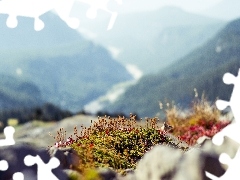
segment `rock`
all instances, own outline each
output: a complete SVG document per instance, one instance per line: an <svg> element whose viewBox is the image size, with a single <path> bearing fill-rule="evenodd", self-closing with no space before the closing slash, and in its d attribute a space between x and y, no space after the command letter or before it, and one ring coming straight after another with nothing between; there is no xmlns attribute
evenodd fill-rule
<svg viewBox="0 0 240 180"><path fill-rule="evenodd" d="M171 148L171 147L160 145L156 145L151 151L147 152L139 162L137 165L135 172L135 176L137 180L153 180L170 179L175 173L176 169L176 165L182 157L183 156L183 152L179 150Z"/></svg>
<svg viewBox="0 0 240 180"><path fill-rule="evenodd" d="M102 180L117 180L118 178L117 179L118 174L113 170L109 168L100 168L97 170L99 175L101 179Z"/></svg>
<svg viewBox="0 0 240 180"><path fill-rule="evenodd" d="M176 168L176 172L172 179L173 180L209 180L205 174L205 170L217 176L222 176L225 172L220 163L218 160L218 156L213 154L209 154L204 152L199 149L194 149L190 151L184 154L184 155L180 160L177 167Z"/></svg>
<svg viewBox="0 0 240 180"><path fill-rule="evenodd" d="M64 169L64 171L67 175L69 178L69 179L74 180L79 180L83 179L82 175L77 171L70 169Z"/></svg>
<svg viewBox="0 0 240 180"><path fill-rule="evenodd" d="M204 171L206 171L219 177L223 175L226 170L222 166L218 159L219 155L215 153L211 153L205 152L200 149L191 149L191 151L183 152L177 149L172 148L167 146L159 145L154 147L151 151L147 152L139 162L137 165L135 170L131 173L119 178L119 180L187 180L209 180Z"/></svg>
<svg viewBox="0 0 240 180"><path fill-rule="evenodd" d="M126 175L132 173L130 174L134 173L134 169L127 169L125 170L124 170L122 174L126 176Z"/></svg>
<svg viewBox="0 0 240 180"><path fill-rule="evenodd" d="M72 147L63 148L51 147L49 150L50 157L55 157L59 159L61 168L66 169L74 169L76 170L78 168L80 159L76 151L71 148Z"/></svg>
<svg viewBox="0 0 240 180"><path fill-rule="evenodd" d="M12 177L14 173L19 172L23 173L24 177L24 180L37 180L38 165L36 163L32 166L26 166L24 162L24 158L28 155L34 156L34 157L38 155L46 165L49 162L50 158L49 153L45 150L38 150L34 148L34 147L27 144L18 144L18 143L12 146L1 146L0 149L0 160L6 160L8 163L8 169L5 171L0 171L0 179L3 180L12 180ZM60 167L58 167L54 169L53 168L52 172L55 176L61 180L67 180L67 176L66 175Z"/></svg>
<svg viewBox="0 0 240 180"><path fill-rule="evenodd" d="M211 140L207 140L204 144L201 149L205 152L211 154L215 154L219 155L224 152L225 153L227 153L231 158L235 158L234 157L238 149L240 144L230 138L226 136L224 136L223 144L219 146L214 144L213 144Z"/></svg>
<svg viewBox="0 0 240 180"><path fill-rule="evenodd" d="M211 138L207 136L202 136L197 139L197 144L202 145L207 141L205 140L211 140Z"/></svg>

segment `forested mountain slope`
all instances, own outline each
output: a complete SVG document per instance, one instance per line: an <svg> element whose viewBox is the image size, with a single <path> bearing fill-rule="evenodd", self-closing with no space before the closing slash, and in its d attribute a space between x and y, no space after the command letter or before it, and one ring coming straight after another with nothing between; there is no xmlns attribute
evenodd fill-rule
<svg viewBox="0 0 240 180"><path fill-rule="evenodd" d="M186 56L180 59L161 72L157 74L145 76L135 85L129 88L123 96L114 104L105 109L114 112L122 112L126 113L135 112L141 116L147 116L151 117L156 115L160 111L159 106L159 101L163 102L166 100L173 101L182 107L188 107L191 103L194 97L194 87L198 90L199 96L204 91L209 100L215 101L217 97L228 100L230 96L233 86L224 84L221 79L226 72L230 72L236 75L240 66L240 19L231 22L209 41L201 47L196 49Z"/></svg>
<svg viewBox="0 0 240 180"><path fill-rule="evenodd" d="M85 35L92 34L94 35L92 39L108 48L115 54L118 61L124 64L134 64L144 73L150 73L157 72L182 57L189 53L194 49L200 46L208 40L227 23L221 20L205 16L187 12L177 7L170 6L168 7L164 7L157 10L151 11L122 14L119 14L112 30L107 32L106 31L106 25L110 19L108 18L97 21L87 21L80 26L80 32L86 32Z"/></svg>
<svg viewBox="0 0 240 180"><path fill-rule="evenodd" d="M104 48L82 37L79 32L68 27L59 17L52 13L47 13L40 17L45 23L45 28L41 31L35 31L33 27L33 19L20 17L17 28L11 29L6 26L5 23L7 16L0 14L0 61L1 65L0 70L0 74L10 75L25 81L33 83L39 88L43 101L53 103L62 108L74 111L82 109L84 105L103 94L112 86L120 82L132 79L131 75L127 71L123 65L114 60L108 51Z"/></svg>
<svg viewBox="0 0 240 180"><path fill-rule="evenodd" d="M41 105L43 102L40 90L35 84L25 81L19 79L11 76L1 74L0 77L0 108L1 110L6 109L25 107L33 107L39 105Z"/></svg>

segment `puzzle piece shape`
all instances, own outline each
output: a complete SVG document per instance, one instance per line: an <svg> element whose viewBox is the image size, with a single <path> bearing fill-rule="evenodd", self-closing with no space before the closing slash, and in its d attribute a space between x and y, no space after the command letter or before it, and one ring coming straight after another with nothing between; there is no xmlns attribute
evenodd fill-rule
<svg viewBox="0 0 240 180"><path fill-rule="evenodd" d="M219 160L222 164L226 164L228 165L228 169L224 175L223 175L219 178L215 176L210 173L206 172L207 177L211 178L213 180L227 180L231 179L232 180L236 180L240 179L240 173L239 169L240 163L240 148L239 148L235 157L236 158L231 159L227 154L223 153L220 155Z"/></svg>
<svg viewBox="0 0 240 180"><path fill-rule="evenodd" d="M0 163L0 171L6 171L8 168L8 162L4 160L1 160ZM14 179L12 180L24 180L24 176L21 172L18 172L14 173L12 178Z"/></svg>
<svg viewBox="0 0 240 180"><path fill-rule="evenodd" d="M240 69L239 67L238 76L235 77L235 76L229 73L225 73L223 77L223 82L226 84L234 84L234 86L233 90L232 95L229 102L222 100L218 100L216 101L216 105L219 110L223 110L229 106L230 106L233 114L236 120L239 120L236 122L240 124L240 113L239 109L240 101Z"/></svg>
<svg viewBox="0 0 240 180"><path fill-rule="evenodd" d="M46 180L44 179L58 180L58 178L52 173L52 169L56 168L60 165L60 161L57 158L53 157L51 158L47 164L46 165L38 155L34 157L35 156L27 155L24 159L24 161L25 165L30 166L37 164L38 166L38 171L37 176L38 180Z"/></svg>
<svg viewBox="0 0 240 180"><path fill-rule="evenodd" d="M15 131L15 130L12 126L8 126L4 128L4 132L6 139L2 140L0 140L0 146L14 145L15 143L14 138L13 140L13 135ZM1 160L0 163L0 171L5 171L8 169L8 165L9 166L7 161L5 160ZM14 173L12 178L14 179L12 180L24 180L24 177L22 173L20 172L16 172L17 173Z"/></svg>
<svg viewBox="0 0 240 180"><path fill-rule="evenodd" d="M44 23L39 17L49 11L55 9L59 16L72 28L77 28L79 24L78 23L75 18L70 18L69 16L74 0L3 0L1 1L0 2L0 13L3 14L8 14L9 16L7 19L6 23L9 28L13 28L17 27L18 23L17 16L21 16L25 17L34 18L34 28L37 32L38 31L42 30L44 27Z"/></svg>
<svg viewBox="0 0 240 180"><path fill-rule="evenodd" d="M89 19L95 19L97 15L97 11L99 10L103 10L109 13L110 15L111 13L111 17L108 25L107 31L108 30L112 29L113 26L117 17L118 13L116 12L114 12L108 9L108 7L107 7L110 0L77 0L80 2L90 5L90 8L87 10L86 15ZM118 4L122 4L122 0L115 0Z"/></svg>
<svg viewBox="0 0 240 180"><path fill-rule="evenodd" d="M6 138L5 139L1 139L0 142L0 146L4 146L13 145L15 144L15 141L13 137L15 130L12 126L8 126L4 128L4 134Z"/></svg>
<svg viewBox="0 0 240 180"><path fill-rule="evenodd" d="M23 173L19 172L17 172L13 174L13 180L24 180L24 176Z"/></svg>
<svg viewBox="0 0 240 180"><path fill-rule="evenodd" d="M212 152L214 158L214 155L221 156L222 153L227 153L228 156L232 158L234 158L240 146L240 144L230 138L226 136L224 136L224 140L222 144L220 145L216 145L211 141L207 141L203 146L204 151L205 151L211 154ZM220 169L216 170L216 166L217 168L218 164L214 164L214 163L210 158L208 163L207 161L207 163L205 169L204 169L206 177L210 177L209 175L215 174L213 175L219 177L220 177L224 175L229 168L228 164L223 164L222 162L218 162L222 164L222 168L223 170ZM210 163L211 165L208 164ZM229 148L230 147L232 148Z"/></svg>
<svg viewBox="0 0 240 180"><path fill-rule="evenodd" d="M223 137L226 136L227 136L233 139L237 142L240 143L240 113L239 109L240 101L240 70L239 68L238 75L237 77L236 77L229 73L225 73L223 77L223 82L226 84L234 84L232 95L229 102L222 100L218 100L216 101L216 105L219 110L223 110L229 106L230 106L234 116L235 117L235 121L233 122L218 133L213 137L213 143L220 145L223 141Z"/></svg>
<svg viewBox="0 0 240 180"><path fill-rule="evenodd" d="M6 171L8 169L8 165L7 161L3 160L1 160L0 163L0 171Z"/></svg>
<svg viewBox="0 0 240 180"><path fill-rule="evenodd" d="M55 0L4 0L0 1L0 13L3 14L8 14L9 16L7 19L6 23L9 28L14 28L18 25L17 16L22 16L27 17L34 18L34 28L37 32L38 31L44 28L44 23L39 18L39 16L43 15L43 14L52 9L57 1Z"/></svg>
<svg viewBox="0 0 240 180"><path fill-rule="evenodd" d="M234 88L229 102L222 100L217 100L216 105L219 110L223 110L229 106L230 106L232 111L235 118L235 122L233 122L218 133L212 138L212 142L218 145L224 144L223 143L225 135L226 136L234 140L239 143L240 143L240 113L239 109L240 101L240 68L236 77L229 73L224 74L223 78L223 82L226 84L234 84ZM224 175L219 178L207 172L206 173L207 176L213 180L226 180L231 179L236 180L240 179L240 173L238 167L239 169L240 163L240 148L238 148L238 150L234 158L231 159L228 154L224 153L220 154L219 160L222 164L226 164L228 165L228 169Z"/></svg>
<svg viewBox="0 0 240 180"><path fill-rule="evenodd" d="M79 26L80 22L77 18L71 17L69 16L72 8L74 4L75 0L57 0L57 3L55 5L54 11L58 14L61 19L66 22L67 25L73 29L77 29Z"/></svg>
<svg viewBox="0 0 240 180"><path fill-rule="evenodd" d="M214 144L219 145L221 145L223 142L224 136L228 136L229 137L240 144L240 126L238 124L240 123L236 123L234 122L232 123L227 126L214 136L213 136L212 140Z"/></svg>
<svg viewBox="0 0 240 180"><path fill-rule="evenodd" d="M29 17L34 19L34 28L37 32L44 28L44 22L39 17L49 11L55 11L63 21L65 21L70 28L76 29L79 27L80 21L76 18L70 17L70 13L73 6L75 0L0 0L0 14L7 14L9 15L7 19L6 24L9 28L13 28L17 27L18 23L17 16ZM108 26L107 30L111 29L117 17L117 12L114 12L108 9L107 5L110 0L77 0L90 6L86 14L87 17L92 19L96 18L98 10L103 10L111 14L111 17ZM118 4L122 4L122 0L115 0Z"/></svg>

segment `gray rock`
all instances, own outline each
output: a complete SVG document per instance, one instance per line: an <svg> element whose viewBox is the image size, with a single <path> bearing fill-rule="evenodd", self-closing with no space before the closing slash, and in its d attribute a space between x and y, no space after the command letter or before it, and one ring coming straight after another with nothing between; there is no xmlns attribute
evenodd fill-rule
<svg viewBox="0 0 240 180"><path fill-rule="evenodd" d="M26 144L16 144L12 146L1 146L0 149L0 160L6 160L8 163L8 169L5 171L0 171L0 179L3 180L12 180L12 177L14 173L19 172L23 173L24 177L24 180L37 180L37 170L38 168L36 163L32 166L26 166L24 162L24 158L28 155L36 156L38 155L46 165L49 162L50 158L49 153L45 150L38 150L31 146ZM60 167L58 167L52 170L52 171L55 176L61 180L67 180L67 176L66 175Z"/></svg>
<svg viewBox="0 0 240 180"><path fill-rule="evenodd" d="M211 140L206 140L206 141L202 147L201 149L205 152L211 154L217 154L219 155L224 152L225 153L226 153L232 158L234 158L235 155L240 145L240 144L230 138L226 136L224 136L224 140L222 145L218 146L218 145L213 144Z"/></svg>
<svg viewBox="0 0 240 180"><path fill-rule="evenodd" d="M128 174L124 177L121 177L120 180L131 180L129 179L136 180L210 180L206 175L206 171L218 177L222 176L226 171L221 164L218 159L220 154L215 153L211 153L204 151L201 149L197 149L193 148L189 151L185 152L185 153L177 149L172 148L167 146L159 145L154 147L151 151L147 152L139 162L136 168L133 173Z"/></svg>
<svg viewBox="0 0 240 180"><path fill-rule="evenodd" d="M70 147L65 148L61 148L51 147L49 150L50 157L55 157L59 159L61 168L66 169L78 169L76 168L80 165L79 164L80 159L76 151L74 150Z"/></svg>
<svg viewBox="0 0 240 180"><path fill-rule="evenodd" d="M116 180L138 180L136 178L136 174L134 173L130 173L125 176L118 176L118 179Z"/></svg>
<svg viewBox="0 0 240 180"><path fill-rule="evenodd" d="M211 138L207 136L202 136L197 139L197 144L203 145L207 140L211 140Z"/></svg>
<svg viewBox="0 0 240 180"><path fill-rule="evenodd" d="M213 154L209 154L205 153L199 149L194 149L184 154L183 158L178 162L178 166L176 168L176 173L172 179L173 180L209 180L206 175L205 172L206 171L217 176L222 176L225 172L218 159L218 156Z"/></svg>
<svg viewBox="0 0 240 180"><path fill-rule="evenodd" d="M176 169L176 165L179 161L183 155L183 152L179 150L171 148L167 146L159 145L157 145L150 151L144 155L137 165L135 172L136 179L139 180L155 180L170 179L175 173Z"/></svg>
<svg viewBox="0 0 240 180"><path fill-rule="evenodd" d="M64 169L64 171L67 175L70 179L71 177L71 180L79 180L83 179L82 175L77 171L70 169Z"/></svg>
<svg viewBox="0 0 240 180"><path fill-rule="evenodd" d="M134 173L134 169L128 169L124 170L123 174L126 175L132 173L130 174Z"/></svg>
<svg viewBox="0 0 240 180"><path fill-rule="evenodd" d="M117 175L118 176L116 172L113 170L109 168L100 168L96 171L98 171L98 173L102 180L116 180L118 179Z"/></svg>

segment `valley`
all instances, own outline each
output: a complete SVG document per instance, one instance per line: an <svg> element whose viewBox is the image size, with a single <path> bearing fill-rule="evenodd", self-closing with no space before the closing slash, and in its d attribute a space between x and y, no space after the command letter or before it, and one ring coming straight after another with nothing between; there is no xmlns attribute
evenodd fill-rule
<svg viewBox="0 0 240 180"><path fill-rule="evenodd" d="M26 102L20 105L19 103L20 94L18 95L18 89L22 85L14 86L2 85L2 92L5 93L5 99L12 99L12 101L1 99L0 105L3 104L7 107L18 108L27 104L32 107L47 102L55 104L61 108L76 112L81 110L84 105L106 93L109 88L118 83L133 79L131 74L127 71L123 65L114 60L110 53L104 47L84 38L75 30L69 28L59 17L52 13L46 13L42 18L45 22L46 26L43 31L37 32L31 27L31 20L27 18L19 18L19 27L12 29L5 27L4 23L6 16L0 15L1 28L0 37L0 62L2 65L0 68L0 74L11 77L8 80L10 84L18 81L22 81L27 83L29 87L25 88L29 96L35 96L35 102L25 99ZM27 88L30 88L30 83L38 89L38 96L31 90L27 91ZM16 91L15 94L9 94L8 98L6 92Z"/></svg>
<svg viewBox="0 0 240 180"><path fill-rule="evenodd" d="M240 20L236 19L228 24L211 39L200 47L178 60L178 62L174 63L167 68L158 73L145 76L140 79L138 83L130 87L118 100L115 104L106 107L106 110L113 111L119 111L127 114L133 111L142 117L151 117L156 115L163 111L159 106L159 102L165 104L174 101L176 105L186 109L190 107L195 95L194 89L198 90L199 97L203 94L213 103L219 98L228 100L232 91L232 86L226 86L222 81L223 73L230 72L236 76L240 65L240 40L240 34L239 32Z"/></svg>
<svg viewBox="0 0 240 180"><path fill-rule="evenodd" d="M3 81L0 91L1 99L0 108L4 109L26 107L38 107L46 103L50 103L73 113L84 111L94 114L101 111L112 113L118 112L127 114L134 112L143 117L159 115L159 101L173 100L187 108L194 95L193 89L197 89L200 93L205 93L212 103L219 95L227 99L231 88L224 88L220 78L226 70L235 72L239 61L237 52L238 38L235 33L233 43L228 43L232 40L223 40L231 31L217 37L229 25L229 20L219 18L215 16L202 13L196 13L184 10L178 7L167 6L151 11L120 13L111 31L107 31L105 26L108 20L105 16L99 17L96 22L83 20L81 25L77 31L69 28L62 20L52 13L46 13L40 18L45 21L46 26L41 32L35 32L30 19L20 17L18 29L9 29L3 25L6 20L5 14L0 16L2 27L0 39L0 61L4 66L0 67ZM9 84L5 82L4 77L8 77ZM216 69L211 71L212 67ZM220 87L223 91L219 91Z"/></svg>

